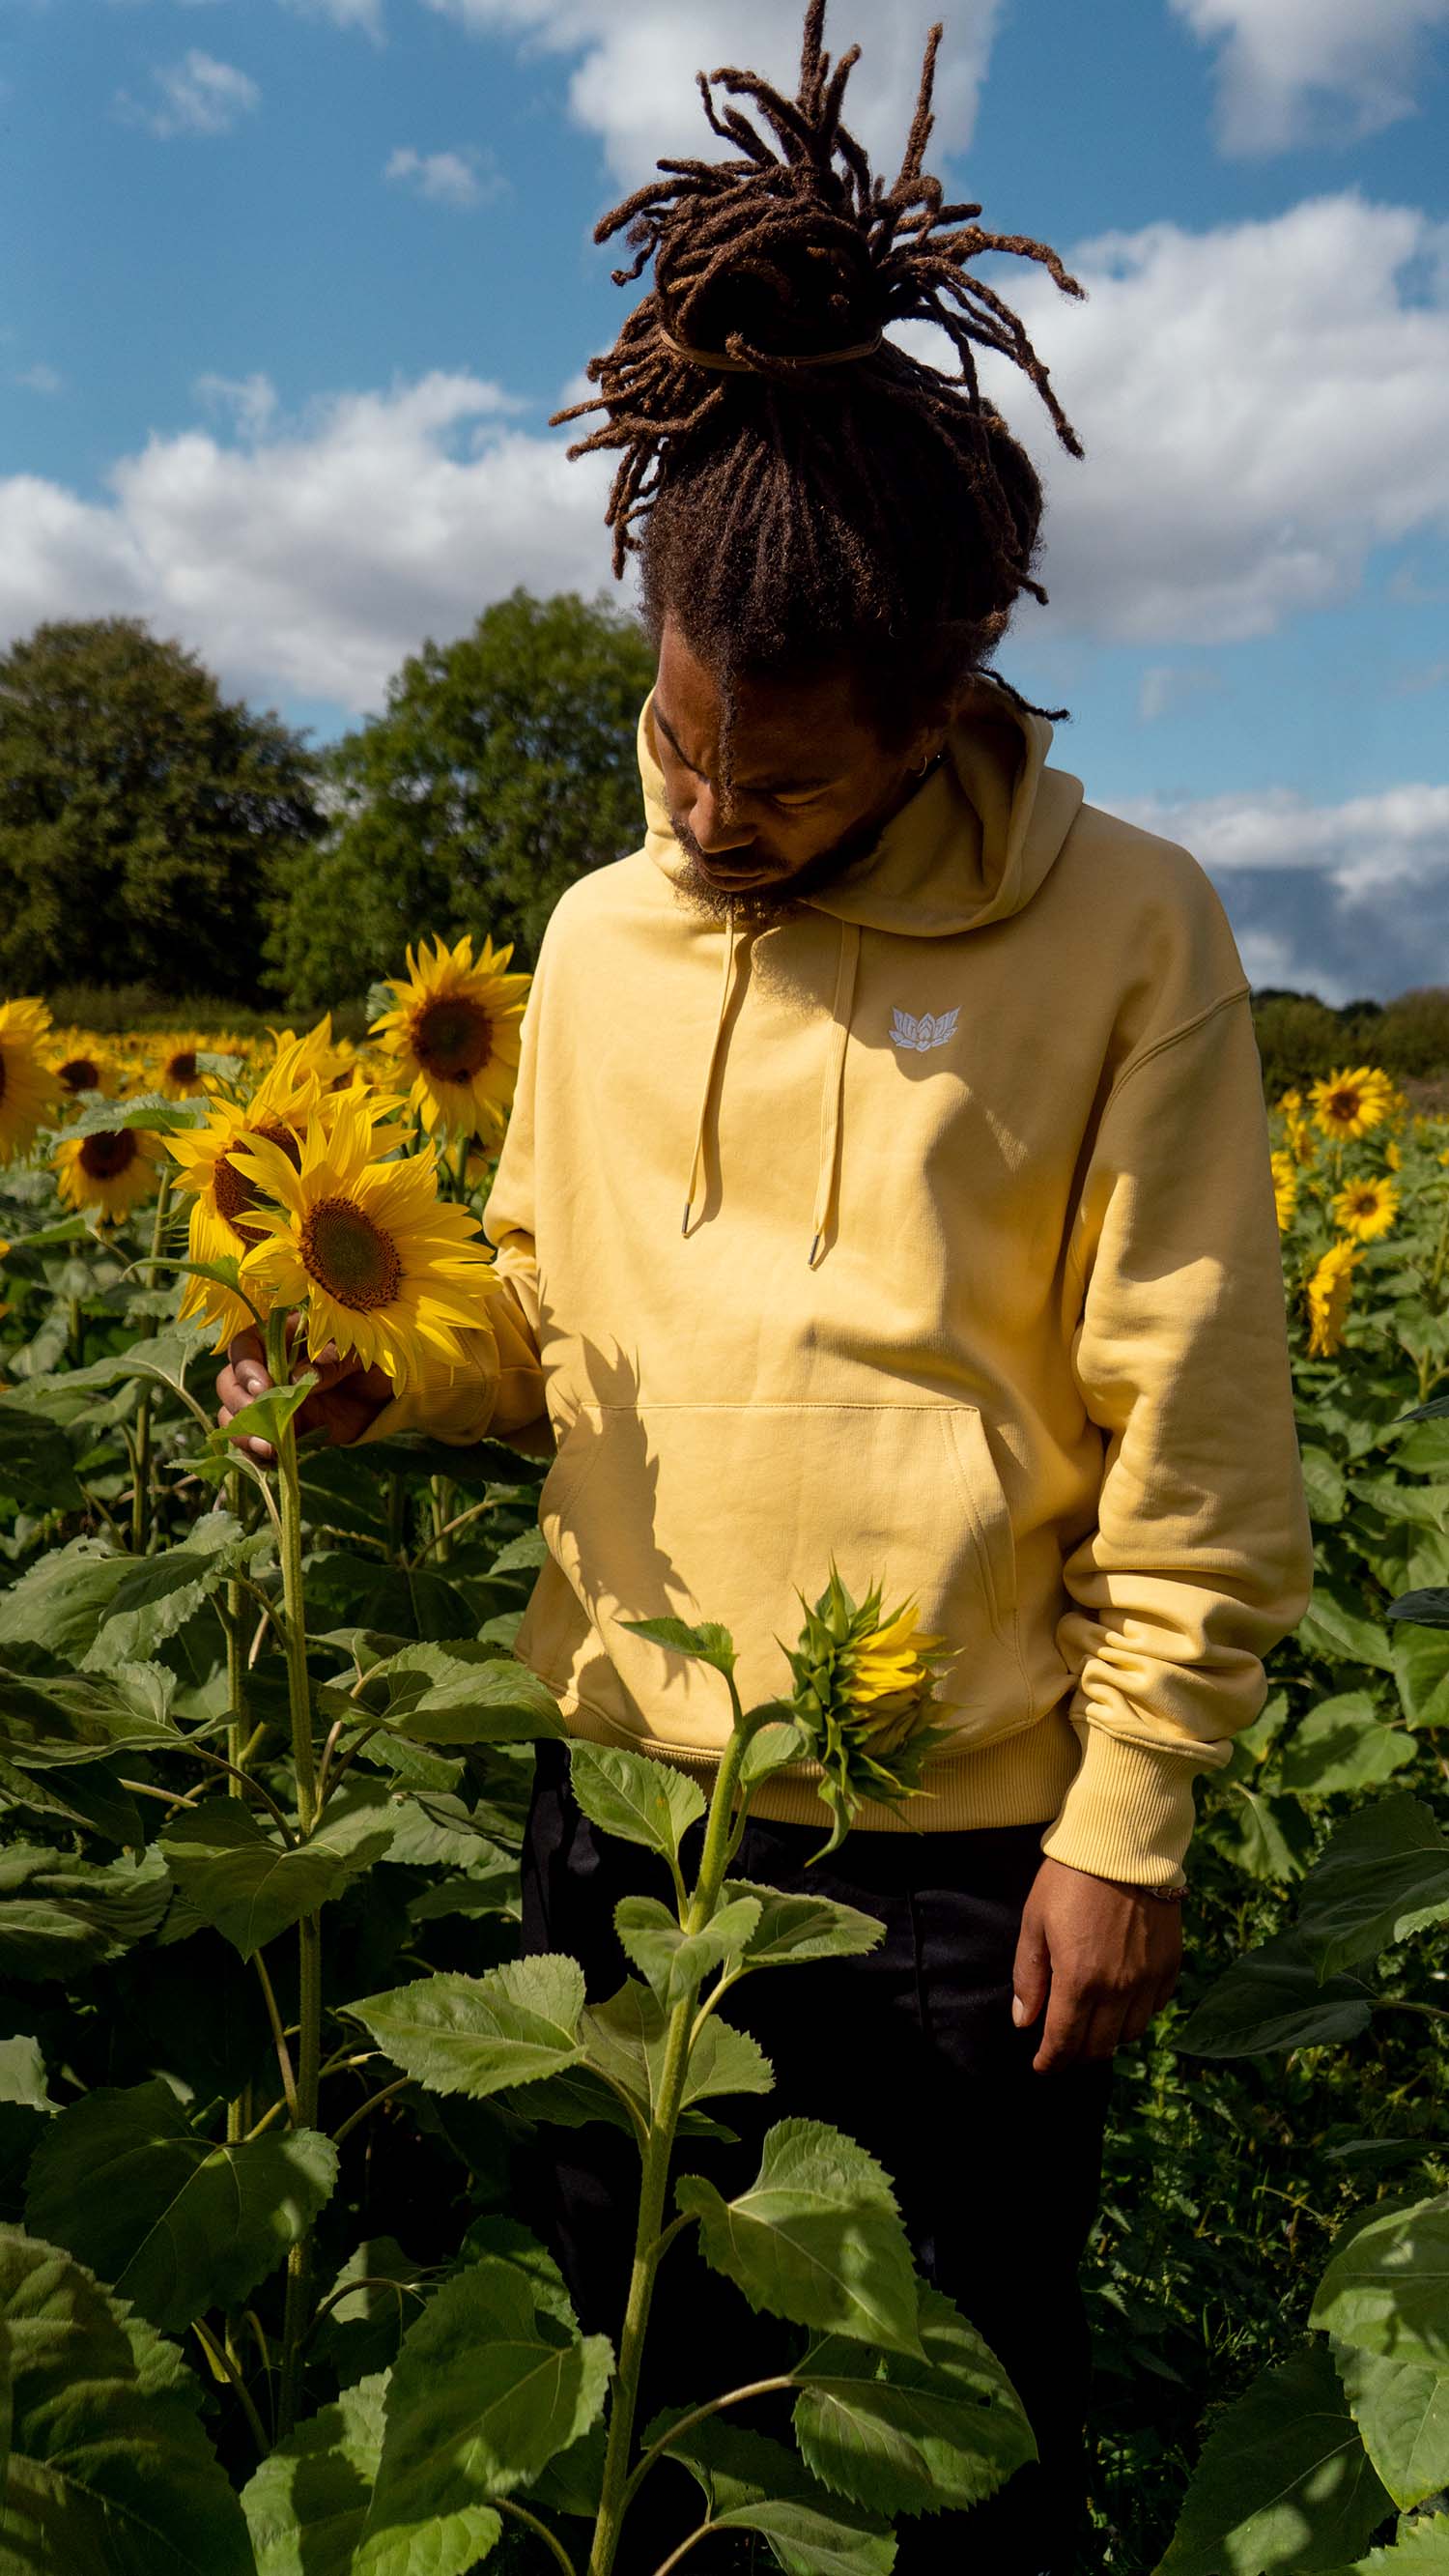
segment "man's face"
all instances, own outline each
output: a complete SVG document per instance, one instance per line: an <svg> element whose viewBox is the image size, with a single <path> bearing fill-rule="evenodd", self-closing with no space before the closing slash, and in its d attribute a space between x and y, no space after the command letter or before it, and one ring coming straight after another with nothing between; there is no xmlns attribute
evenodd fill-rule
<svg viewBox="0 0 1449 2576"><path fill-rule="evenodd" d="M719 685L669 616L664 625L651 717L673 829L688 859L681 890L708 909L762 922L784 916L796 900L833 882L872 846L885 822L912 790L920 763L941 748L942 727L923 723L918 737L903 748L886 748L861 712L848 672L735 684L730 736L731 778L727 792L720 779L724 704Z"/></svg>

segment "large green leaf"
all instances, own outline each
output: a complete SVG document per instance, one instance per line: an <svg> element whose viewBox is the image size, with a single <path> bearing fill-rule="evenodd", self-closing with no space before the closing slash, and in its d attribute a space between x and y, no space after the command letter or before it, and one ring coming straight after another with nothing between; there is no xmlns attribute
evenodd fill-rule
<svg viewBox="0 0 1449 2576"><path fill-rule="evenodd" d="M706 1663L723 1675L733 1672L736 1660L734 1642L729 1630L717 1623L706 1622L690 1625L673 1616L642 1620L627 1620L621 1623L625 1628L668 1651Z"/></svg>
<svg viewBox="0 0 1449 2576"><path fill-rule="evenodd" d="M242 2510L196 2419L201 2384L141 2319L127 2315L67 2253L11 2230L0 2230L0 2322L8 2352L12 2440L0 2510L0 2567L6 2576L200 2576L252 2576L253 2560Z"/></svg>
<svg viewBox="0 0 1449 2576"><path fill-rule="evenodd" d="M1414 2522L1396 2543L1374 2549L1353 2567L1335 2571L1333 2576L1449 2576L1449 2516L1439 2515Z"/></svg>
<svg viewBox="0 0 1449 2576"><path fill-rule="evenodd" d="M584 2002L584 1972L567 1956L546 1954L512 1961L477 1978L443 1972L347 2006L402 2071L432 2091L480 2097L557 2073L580 2059L579 2024Z"/></svg>
<svg viewBox="0 0 1449 2576"><path fill-rule="evenodd" d="M57 1425L41 1413L22 1404L0 1398L0 1493L40 1510L74 1510L84 1506L85 1496L75 1474L70 1445Z"/></svg>
<svg viewBox="0 0 1449 2576"><path fill-rule="evenodd" d="M1347 2343L1398 2360L1449 2373L1449 2196L1448 2192L1358 2227L1329 2263L1314 2298L1309 2321Z"/></svg>
<svg viewBox="0 0 1449 2576"><path fill-rule="evenodd" d="M1303 1882L1298 1919L1299 1933L1316 1958L1321 1978L1381 1951L1388 1945L1429 1924L1449 1918L1449 1844L1427 1806L1406 1791L1374 1800L1357 1810L1334 1835Z"/></svg>
<svg viewBox="0 0 1449 2576"><path fill-rule="evenodd" d="M1289 1930L1240 1955L1202 1998L1178 2035L1178 2044L1186 2053L1212 2057L1242 2056L1347 2040L1366 2028L1372 2016L1373 1998L1357 1979L1341 1976L1324 1982L1319 1979L1316 1962L1296 1930Z"/></svg>
<svg viewBox="0 0 1449 2576"><path fill-rule="evenodd" d="M1388 1616L1392 1621L1413 1623L1435 1628L1449 1627L1449 1589L1442 1587L1428 1587L1402 1595L1389 1605Z"/></svg>
<svg viewBox="0 0 1449 2576"><path fill-rule="evenodd" d="M1348 2403L1373 2465L1396 2504L1406 2509L1449 2487L1449 2376L1423 2365L1388 2358L1360 2347L1336 2344L1335 2356Z"/></svg>
<svg viewBox="0 0 1449 2576"><path fill-rule="evenodd" d="M1302 2353L1259 2374L1244 2395L1219 2418L1206 2442L1172 2540L1155 2576L1317 2576L1358 2555L1393 2504L1366 2455L1326 2344L1317 2341Z"/></svg>
<svg viewBox="0 0 1449 2576"><path fill-rule="evenodd" d="M44 2056L37 2040L31 2035L17 2035L0 2042L0 2104L12 2104L47 2113L54 2112L57 2107L48 2094Z"/></svg>
<svg viewBox="0 0 1449 2576"><path fill-rule="evenodd" d="M744 1949L743 1965L750 1970L780 1965L805 1964L822 1958L864 1954L878 1945L885 1927L879 1918L825 1897L784 1893L746 1880L726 1880L722 1892L727 1901L750 1897L759 1903L759 1918Z"/></svg>
<svg viewBox="0 0 1449 2576"><path fill-rule="evenodd" d="M175 1751L185 1742L178 1728L157 1710L156 1695L146 1680L136 1681L134 1666L106 1675L40 1670L35 1650L19 1647L0 1654L0 1755L26 1769L87 1763L111 1753L136 1750Z"/></svg>
<svg viewBox="0 0 1449 2576"><path fill-rule="evenodd" d="M1224 1774L1203 1828L1205 1835L1233 1864L1258 1880L1279 1885L1301 1875L1312 1840L1312 1830L1303 1808L1293 1796L1267 1794L1256 1784Z"/></svg>
<svg viewBox="0 0 1449 2576"><path fill-rule="evenodd" d="M1006 2370L982 2338L943 2295L927 2287L921 2291L917 2323L926 2360L875 2351L867 2344L835 2335L814 2345L794 2373L804 2386L793 2416L796 2435L805 2462L825 2484L886 2515L967 2509L1000 2486L1021 2465L1037 2456L1035 2440Z"/></svg>
<svg viewBox="0 0 1449 2576"><path fill-rule="evenodd" d="M1282 1788L1302 1796L1326 1796L1377 1785L1414 1760L1416 1747L1406 1731L1382 1723L1369 1693L1352 1691L1324 1701L1306 1713L1281 1757L1277 1774Z"/></svg>
<svg viewBox="0 0 1449 2576"><path fill-rule="evenodd" d="M854 2141L818 2122L794 2119L777 2124L764 2139L760 2171L753 2185L729 2203L702 2176L681 2177L677 2191L678 2207L699 2219L701 2249L710 2265L734 2281L752 2305L804 2325L865 2339L893 2351L923 2357L917 2322L918 2287L908 2243L889 2181L876 2161Z"/></svg>
<svg viewBox="0 0 1449 2576"><path fill-rule="evenodd" d="M1334 1667L1344 1662L1365 1664L1384 1671L1393 1671L1392 1643L1385 1626L1365 1615L1361 1597L1349 1586L1322 1579L1315 1584L1309 1608L1300 1622L1294 1638L1307 1651Z"/></svg>
<svg viewBox="0 0 1449 2576"><path fill-rule="evenodd" d="M227 1576L271 1544L269 1530L247 1533L228 1512L216 1510L193 1524L185 1544L145 1558L114 1552L93 1539L79 1538L39 1559L0 1599L0 1642L41 1645L57 1658L86 1670L111 1671L128 1662L144 1661L181 1628Z"/></svg>
<svg viewBox="0 0 1449 2576"><path fill-rule="evenodd" d="M705 1814L706 1800L697 1783L661 1759L575 1740L569 1748L573 1795L585 1815L602 1830L646 1847L670 1861L677 1860L682 1838L690 1825Z"/></svg>
<svg viewBox="0 0 1449 2576"><path fill-rule="evenodd" d="M403 2337L435 2285L433 2274L405 2252L394 2237L367 2237L341 2267L332 2284L321 2320L309 2341L309 2357L335 2371L340 2386L348 2386L390 2368Z"/></svg>
<svg viewBox="0 0 1449 2576"><path fill-rule="evenodd" d="M161 2330L179 2332L212 2307L240 2305L309 2230L336 2183L337 2152L329 2140L313 2131L279 2132L231 2145L196 2135L169 2084L158 2079L129 2089L95 2089L52 2120L32 2161L27 2189L27 2223L36 2234L64 2246Z"/></svg>
<svg viewBox="0 0 1449 2576"><path fill-rule="evenodd" d="M549 2461L583 2435L601 2412L613 2357L607 2340L581 2337L538 2301L530 2275L509 2261L491 2257L444 2283L407 2335L388 2383L383 2448L374 2491L355 2561L355 2576L464 2576L498 2537L499 2521L488 2502L536 2479Z"/></svg>
<svg viewBox="0 0 1449 2576"><path fill-rule="evenodd" d="M371 1666L358 1689L345 1694L333 1688L323 1694L331 1715L348 1714L361 1724L379 1725L420 1742L452 1745L513 1742L564 1734L557 1699L524 1665L460 1641L451 1648L420 1641Z"/></svg>
<svg viewBox="0 0 1449 2576"><path fill-rule="evenodd" d="M1396 1622L1394 1629L1394 1667L1400 1702L1406 1722L1416 1728L1436 1728L1449 1725L1449 1635L1444 1629Z"/></svg>
<svg viewBox="0 0 1449 2576"><path fill-rule="evenodd" d="M325 1813L322 1824L307 1843L287 1846L274 1828L264 1828L250 1809L236 1800L216 1798L178 1817L160 1837L159 1848L186 1903L246 1957L342 1892L348 1882L388 1848L393 1828L387 1795L379 1782L351 1787Z"/></svg>
<svg viewBox="0 0 1449 2576"><path fill-rule="evenodd" d="M634 1896L621 1899L615 1907L614 1924L621 1946L668 2011L695 1991L708 1974L741 1956L760 1917L760 1905L756 1898L741 1896L721 1904L709 1923L696 1933L685 1932L667 1907L654 1899Z"/></svg>
<svg viewBox="0 0 1449 2576"><path fill-rule="evenodd" d="M779 2548L771 2553L795 2576L891 2576L897 2545L882 2522L824 2488L795 2455L765 2436L708 2418L680 2437L662 2457L677 2461L694 2476L706 2499L709 2529L761 2533ZM666 2429L662 2418L648 2428L651 2441ZM627 2557L630 2537L625 2523L624 2548Z"/></svg>
<svg viewBox="0 0 1449 2576"><path fill-rule="evenodd" d="M611 1999L584 2012L578 2031L584 2063L629 2095L647 2121L657 2111L662 2089L669 2017L655 1993L631 1978ZM706 2099L735 2092L764 2093L773 2088L773 2071L754 2039L711 2014L691 2049L681 2108L687 2110Z"/></svg>
<svg viewBox="0 0 1449 2576"><path fill-rule="evenodd" d="M55 1850L14 1846L0 1853L0 1977L70 1980L121 1954L158 1925L172 1893L164 1862L154 1847L135 1861L124 1859L104 1866L73 1859Z"/></svg>
<svg viewBox="0 0 1449 2576"><path fill-rule="evenodd" d="M372 2493L382 2448L386 2377L381 2372L343 2390L337 2402L306 2421L268 2455L241 2494L255 2555L256 2576L350 2576Z"/></svg>

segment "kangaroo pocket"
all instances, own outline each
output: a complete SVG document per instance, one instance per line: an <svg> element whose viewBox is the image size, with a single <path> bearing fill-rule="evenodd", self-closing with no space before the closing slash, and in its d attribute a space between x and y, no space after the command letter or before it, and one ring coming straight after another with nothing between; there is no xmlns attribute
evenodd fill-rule
<svg viewBox="0 0 1449 2576"><path fill-rule="evenodd" d="M580 1406L543 1488L539 1516L550 1555L519 1644L539 1672L628 1735L701 1752L717 1746L729 1730L729 1699L719 1676L631 1635L625 1621L665 1616L723 1621L739 1648L738 1682L746 1705L787 1692L791 1681L782 1646L798 1638L802 1598L816 1600L834 1562L857 1599L879 1584L888 1608L912 1597L927 1628L942 1633L958 1652L941 1691L964 1747L1013 1731L1032 1717L1018 1644L1015 1557L1008 1507L979 1411L938 1402L892 1405L646 1405L636 1408Z"/></svg>

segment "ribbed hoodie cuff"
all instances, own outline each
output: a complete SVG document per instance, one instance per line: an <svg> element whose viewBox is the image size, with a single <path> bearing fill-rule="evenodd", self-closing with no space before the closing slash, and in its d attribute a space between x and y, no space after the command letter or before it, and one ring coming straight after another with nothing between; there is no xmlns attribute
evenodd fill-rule
<svg viewBox="0 0 1449 2576"><path fill-rule="evenodd" d="M1181 1886L1186 1883L1181 1864L1195 1826L1192 1767L1181 1752L1163 1752L1115 1736L1090 1723L1085 1726L1085 1750L1056 1819L1042 1836L1042 1854L1088 1873L1141 1886Z"/></svg>

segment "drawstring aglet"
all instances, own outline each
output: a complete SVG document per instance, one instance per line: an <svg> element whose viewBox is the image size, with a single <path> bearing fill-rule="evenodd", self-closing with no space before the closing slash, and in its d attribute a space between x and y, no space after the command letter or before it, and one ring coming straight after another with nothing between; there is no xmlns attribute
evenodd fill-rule
<svg viewBox="0 0 1449 2576"><path fill-rule="evenodd" d="M690 1204L686 1204L681 1221L681 1234L687 1237L688 1233L692 1208Z"/></svg>
<svg viewBox="0 0 1449 2576"><path fill-rule="evenodd" d="M823 1239L823 1231L817 1233L812 1243L808 1257L807 1266L813 1269L816 1263Z"/></svg>

